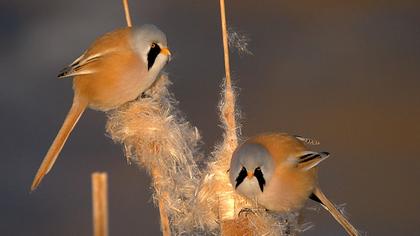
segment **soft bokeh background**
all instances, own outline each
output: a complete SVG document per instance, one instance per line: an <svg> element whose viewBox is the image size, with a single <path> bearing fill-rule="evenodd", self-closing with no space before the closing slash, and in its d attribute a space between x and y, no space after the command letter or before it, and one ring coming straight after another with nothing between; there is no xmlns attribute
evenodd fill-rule
<svg viewBox="0 0 420 236"><path fill-rule="evenodd" d="M347 203L347 210L352 222L370 235L420 235L420 170L420 6L419 1L377 1L357 0L344 2L331 0L277 1L236 0L227 2L228 18L230 25L250 38L251 57L232 53L232 69L236 85L240 88L239 104L243 112L243 135L248 136L264 131L284 131L318 139L323 144L319 148L332 153L332 157L321 165L320 183L327 195L337 203ZM126 164L121 147L104 135L105 114L90 110L84 115L65 146L55 167L36 192L29 194L29 187L36 170L69 109L72 99L71 79L57 80L55 76L59 70L81 54L97 36L125 25L123 11L119 0L64 0L14 1L0 0L0 144L1 150L0 179L0 235L91 235L91 210L90 173L99 170L109 172L110 196L110 235L159 235L158 213L151 201L150 179L142 170ZM174 83L172 90L180 102L180 107L189 120L201 130L205 142L203 149L209 152L221 136L216 109L221 81L224 74L219 18L218 1L179 0L130 0L134 24L153 23L159 26L168 36L174 59L166 69ZM316 227L302 235L344 235L343 229L323 210L318 212L308 211L306 220L313 222Z"/></svg>

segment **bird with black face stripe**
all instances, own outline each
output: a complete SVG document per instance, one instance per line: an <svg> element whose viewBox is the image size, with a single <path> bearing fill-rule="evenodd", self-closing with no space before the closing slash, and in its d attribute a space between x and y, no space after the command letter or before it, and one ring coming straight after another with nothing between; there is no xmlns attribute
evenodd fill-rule
<svg viewBox="0 0 420 236"><path fill-rule="evenodd" d="M54 164L69 135L84 111L88 107L95 110L106 111L116 108L126 103L135 99L153 84L161 70L170 59L170 52L167 46L167 40L165 34L155 26L151 25L144 25L137 28L125 28L116 30L108 33L100 37L78 58L72 63L61 71L59 78L73 77L73 85L74 95L72 107L68 113L61 128L43 160L32 183L31 190L36 189L44 177L50 170Z"/></svg>
<svg viewBox="0 0 420 236"><path fill-rule="evenodd" d="M328 157L330 153L324 152L317 152L309 151L304 144L318 144L318 142L313 140L297 136L293 136L283 133L268 133L255 136L249 139L238 147L234 152L230 163L229 178L232 185L238 193L268 210L283 213L291 212L301 209L307 200L311 199L321 204L343 227L349 235L359 235L358 232L325 196L321 191L317 183L317 165Z"/></svg>

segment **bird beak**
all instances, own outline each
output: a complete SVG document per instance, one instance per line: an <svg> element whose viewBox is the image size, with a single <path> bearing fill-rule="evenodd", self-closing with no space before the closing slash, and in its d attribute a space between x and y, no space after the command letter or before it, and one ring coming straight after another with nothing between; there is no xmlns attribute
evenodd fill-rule
<svg viewBox="0 0 420 236"><path fill-rule="evenodd" d="M169 49L167 48L162 48L161 51L161 53L167 56L171 56L171 53Z"/></svg>
<svg viewBox="0 0 420 236"><path fill-rule="evenodd" d="M247 178L250 179L255 176L254 175L254 174L250 172L247 173Z"/></svg>
<svg viewBox="0 0 420 236"><path fill-rule="evenodd" d="M171 53L169 49L167 48L162 48L160 53L167 56L168 58L167 62L171 61Z"/></svg>

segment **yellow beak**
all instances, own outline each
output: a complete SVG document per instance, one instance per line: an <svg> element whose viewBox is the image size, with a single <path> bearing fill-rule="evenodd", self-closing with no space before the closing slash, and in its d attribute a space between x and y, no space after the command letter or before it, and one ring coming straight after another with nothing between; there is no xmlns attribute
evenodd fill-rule
<svg viewBox="0 0 420 236"><path fill-rule="evenodd" d="M161 51L162 54L169 56L171 56L171 53L169 49L167 48L162 48Z"/></svg>
<svg viewBox="0 0 420 236"><path fill-rule="evenodd" d="M250 178L254 177L254 174L250 172L247 172L247 178L252 179Z"/></svg>

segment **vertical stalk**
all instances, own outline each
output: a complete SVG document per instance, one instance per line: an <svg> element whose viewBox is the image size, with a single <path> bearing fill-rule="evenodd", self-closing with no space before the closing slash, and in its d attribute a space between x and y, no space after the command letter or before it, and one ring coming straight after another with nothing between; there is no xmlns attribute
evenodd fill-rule
<svg viewBox="0 0 420 236"><path fill-rule="evenodd" d="M224 145L225 153L218 162L221 164L228 165L231 155L237 144L237 139L235 113L235 98L232 87L230 72L230 64L229 55L228 38L225 8L225 0L220 0L220 8L222 32L224 54L225 76L225 86L223 102L221 109L221 116L225 126L225 143ZM218 195L219 201L218 208L221 231L221 235L230 235L229 227L227 223L234 219L235 215L235 202L232 191L227 190L225 186L223 191L219 192ZM226 176L221 176L221 184L228 185L228 180Z"/></svg>
<svg viewBox="0 0 420 236"><path fill-rule="evenodd" d="M157 197L160 216L161 222L161 227L162 235L165 236L170 236L171 234L169 220L168 215L166 211L164 201L166 197L167 199L167 192L161 192ZM162 175L157 167L155 166L156 167L152 167L151 173L153 181L155 184L155 188L159 188L159 182L161 182ZM159 194L159 191L155 191L158 192Z"/></svg>
<svg viewBox="0 0 420 236"><path fill-rule="evenodd" d="M127 24L128 27L132 27L132 23L130 13L128 4L128 0L122 0L123 2L124 9L125 15L126 20Z"/></svg>
<svg viewBox="0 0 420 236"><path fill-rule="evenodd" d="M227 127L227 134L229 138L229 144L236 147L237 141L236 131L235 108L235 100L232 88L230 70L229 48L228 45L228 37L226 20L225 5L225 0L220 0L221 23L222 29L222 33L224 53L225 77L225 108L222 115L225 119Z"/></svg>
<svg viewBox="0 0 420 236"><path fill-rule="evenodd" d="M96 172L92 174L92 190L93 212L93 222L94 226L93 235L96 236L108 236L108 199L107 192L108 194L107 177L107 173L102 173Z"/></svg>

